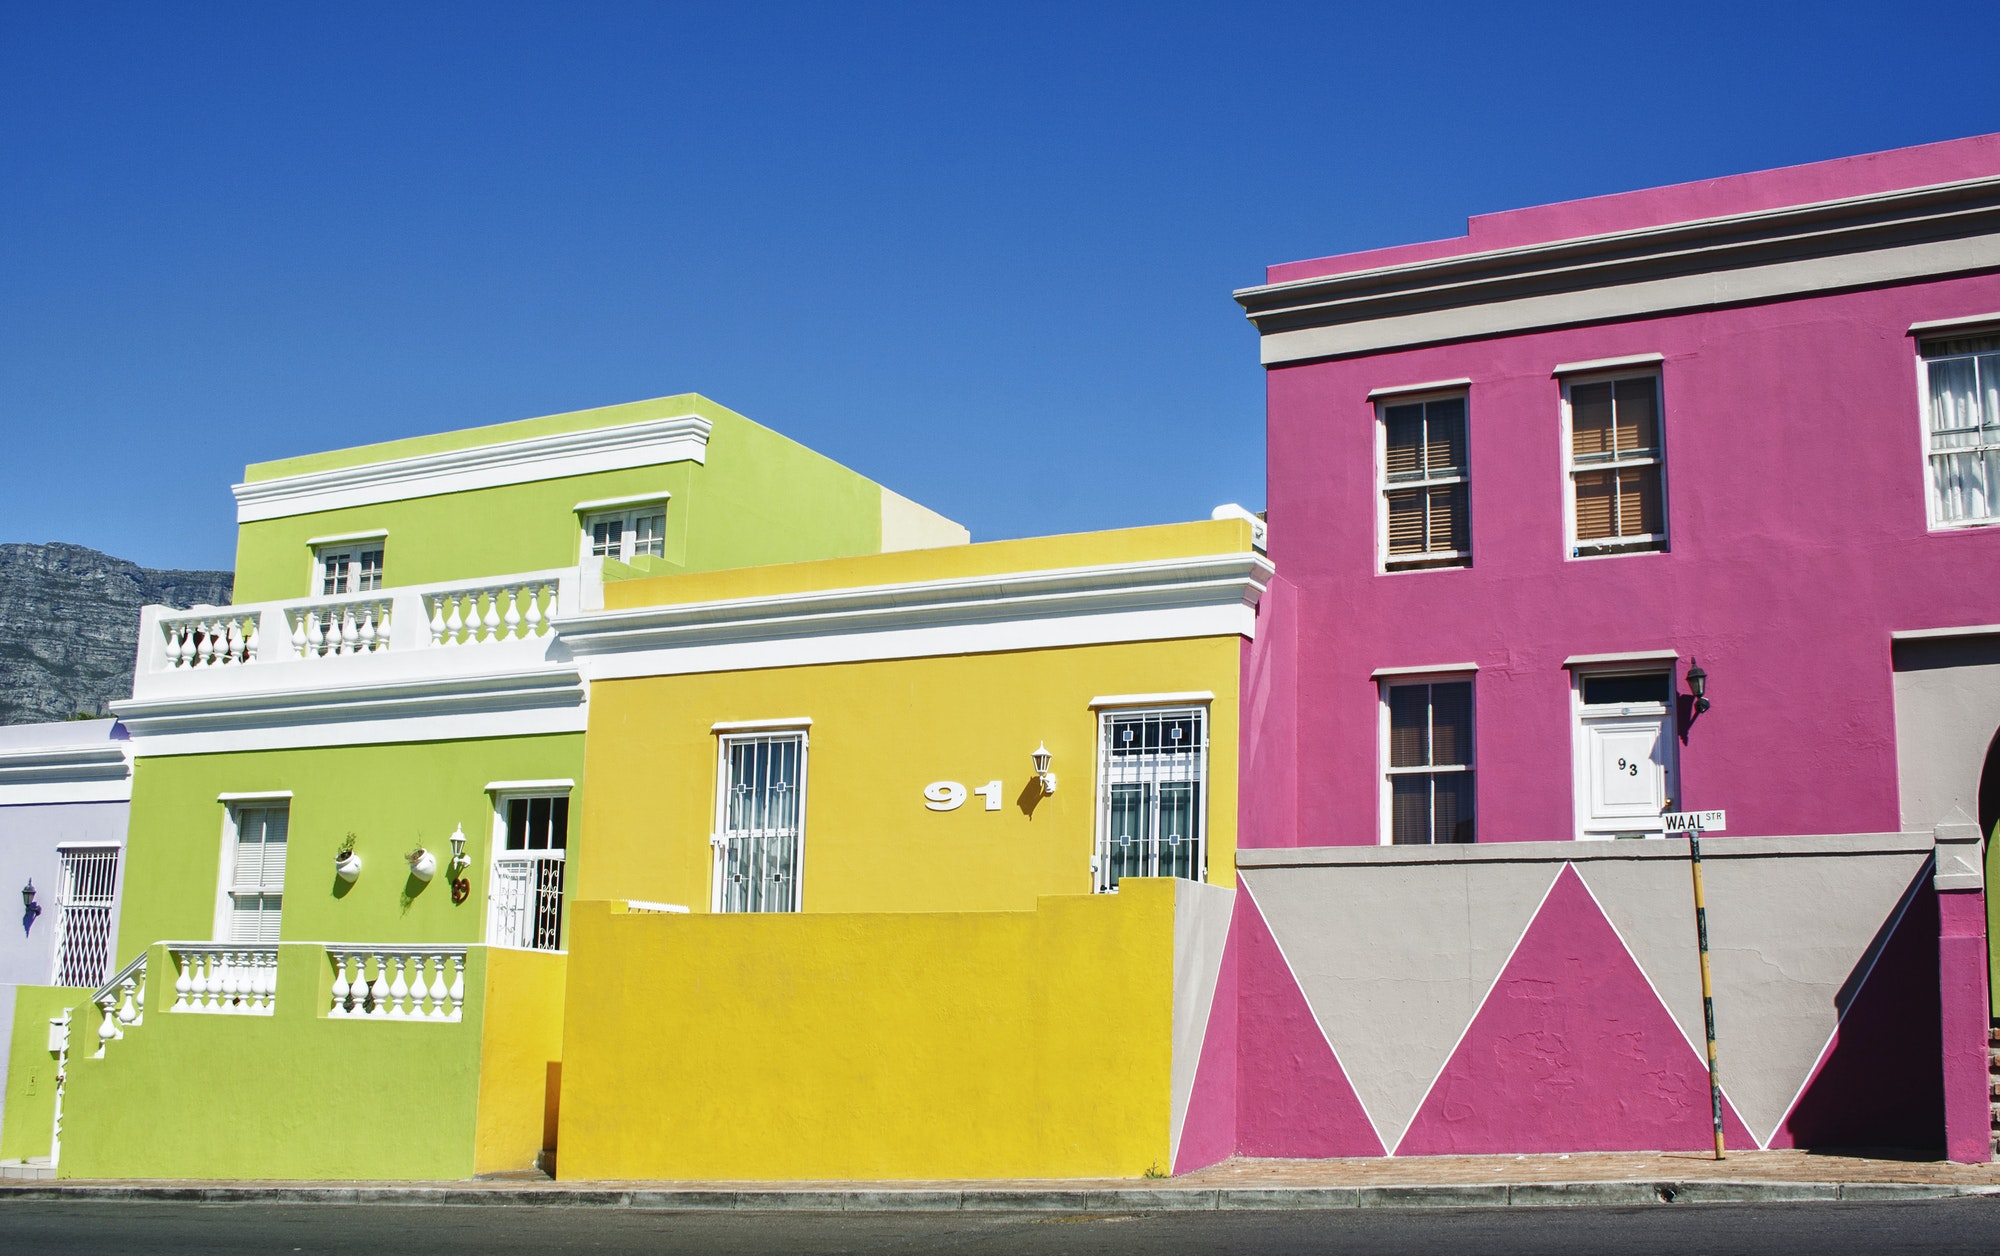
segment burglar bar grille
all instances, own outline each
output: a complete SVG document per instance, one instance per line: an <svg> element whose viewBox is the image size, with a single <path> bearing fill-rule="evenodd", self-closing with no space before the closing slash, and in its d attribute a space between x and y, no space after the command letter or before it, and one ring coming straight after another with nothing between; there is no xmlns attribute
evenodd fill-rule
<svg viewBox="0 0 2000 1256"><path fill-rule="evenodd" d="M1100 805L1097 850L1093 863L1095 890L1109 892L1126 876L1172 876L1200 880L1206 873L1206 718L1200 707L1104 713L1100 721Z"/></svg>
<svg viewBox="0 0 2000 1256"><path fill-rule="evenodd" d="M732 736L722 738L717 832L713 839L716 855L714 906L718 912L779 912L800 910L799 873L801 860L806 738L802 732L770 735Z"/></svg>
<svg viewBox="0 0 2000 1256"><path fill-rule="evenodd" d="M556 851L523 856L502 856L495 859L490 912L489 941L495 945L553 951L561 949L564 852Z"/></svg>
<svg viewBox="0 0 2000 1256"><path fill-rule="evenodd" d="M116 847L60 849L61 882L58 900L53 981L58 986L96 988L105 982L111 959L111 925L117 878L118 851Z"/></svg>

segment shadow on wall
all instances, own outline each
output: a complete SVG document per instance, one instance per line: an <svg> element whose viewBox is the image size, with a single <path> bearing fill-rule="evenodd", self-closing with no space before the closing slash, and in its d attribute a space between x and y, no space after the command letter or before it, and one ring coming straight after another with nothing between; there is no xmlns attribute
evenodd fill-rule
<svg viewBox="0 0 2000 1256"><path fill-rule="evenodd" d="M1904 911L1884 928L1835 999L1843 1017L1830 1050L1771 1145L1816 1150L1899 1150L1935 1158L1946 1144L1938 958L1939 908L1927 865L1913 885Z"/></svg>

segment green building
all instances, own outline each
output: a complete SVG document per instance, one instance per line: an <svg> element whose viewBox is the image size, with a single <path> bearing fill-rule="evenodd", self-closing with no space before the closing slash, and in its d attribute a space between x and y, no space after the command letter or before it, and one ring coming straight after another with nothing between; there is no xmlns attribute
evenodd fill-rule
<svg viewBox="0 0 2000 1256"><path fill-rule="evenodd" d="M234 606L144 612L132 699L114 707L132 743L131 809L113 978L81 1002L49 990L35 1003L67 1014L15 1018L0 1159L50 1158L64 1177L451 1178L532 1166L547 1142L559 1080L567 891L592 846L578 829L588 685L558 639L552 620L601 606L603 581L637 573L691 572L965 543L966 529L705 398L690 394L253 465L235 488L239 526Z"/></svg>

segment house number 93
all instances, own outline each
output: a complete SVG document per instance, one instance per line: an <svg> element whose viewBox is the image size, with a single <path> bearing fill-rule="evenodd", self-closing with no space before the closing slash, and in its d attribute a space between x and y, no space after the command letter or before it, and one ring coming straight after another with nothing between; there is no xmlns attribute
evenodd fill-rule
<svg viewBox="0 0 2000 1256"><path fill-rule="evenodd" d="M923 790L925 808L937 812L946 812L955 810L964 804L968 796L967 786L957 781L943 780L929 783ZM997 811L1001 809L1003 785L1001 780L993 780L970 791L983 797L986 811Z"/></svg>
<svg viewBox="0 0 2000 1256"><path fill-rule="evenodd" d="M1636 777L1639 769L1636 761L1628 763L1627 759L1620 757L1617 762L1619 772Z"/></svg>

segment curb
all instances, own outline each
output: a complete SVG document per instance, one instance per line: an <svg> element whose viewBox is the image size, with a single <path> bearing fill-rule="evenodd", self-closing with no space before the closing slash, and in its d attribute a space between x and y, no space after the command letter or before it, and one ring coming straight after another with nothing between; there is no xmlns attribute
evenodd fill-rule
<svg viewBox="0 0 2000 1256"><path fill-rule="evenodd" d="M1201 1210L1313 1210L1343 1208L1461 1208L1619 1206L1691 1203L1725 1204L1921 1200L2000 1196L2000 1186L1879 1182L1788 1182L1640 1180L1344 1187L1120 1188L1108 1189L739 1189L273 1185L156 1185L30 1184L0 1186L0 1206L8 1202L143 1202L425 1206L606 1207L656 1211L828 1212L931 1211L1113 1213Z"/></svg>

